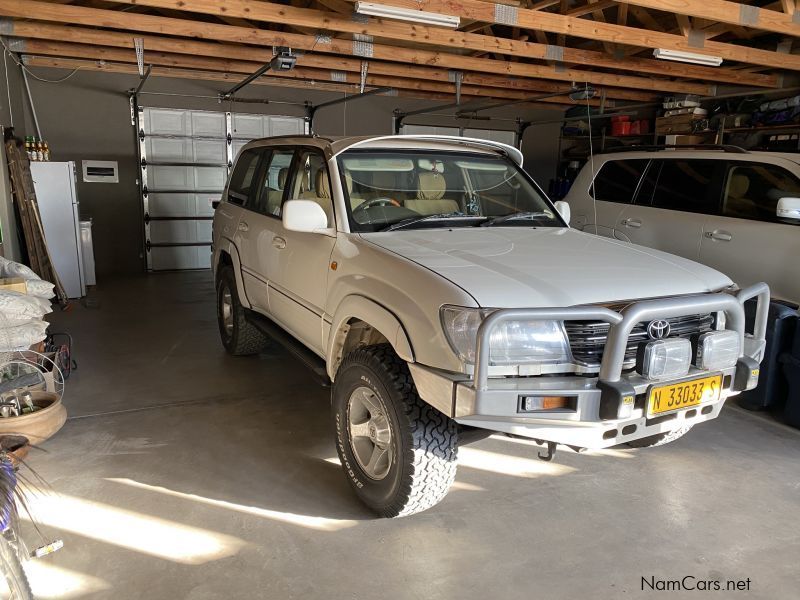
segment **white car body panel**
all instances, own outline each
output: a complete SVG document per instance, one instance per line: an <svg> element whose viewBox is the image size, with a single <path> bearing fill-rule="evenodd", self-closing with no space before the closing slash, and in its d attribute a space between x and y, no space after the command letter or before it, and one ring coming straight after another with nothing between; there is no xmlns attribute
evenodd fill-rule
<svg viewBox="0 0 800 600"><path fill-rule="evenodd" d="M464 229L437 229L361 234L366 240L411 260L441 275L466 290L484 307L539 307L570 306L715 291L728 287L733 282L713 269L650 248L636 247L569 229L500 227L491 229L475 227Z"/></svg>
<svg viewBox="0 0 800 600"><path fill-rule="evenodd" d="M593 178L607 161L619 160L654 159L698 159L764 163L782 167L800 179L800 155L776 152L733 153L701 150L670 150L657 152L630 152L596 155L592 164L587 164L579 174L565 199L571 205L574 226L583 231L673 253L688 259L698 261L724 273L743 287L762 280L768 282L774 298L800 305L800 267L796 257L800 255L800 225L786 224L695 213L638 205L593 200L590 193ZM732 234L730 242L708 238L715 231ZM598 223L595 228L595 211Z"/></svg>

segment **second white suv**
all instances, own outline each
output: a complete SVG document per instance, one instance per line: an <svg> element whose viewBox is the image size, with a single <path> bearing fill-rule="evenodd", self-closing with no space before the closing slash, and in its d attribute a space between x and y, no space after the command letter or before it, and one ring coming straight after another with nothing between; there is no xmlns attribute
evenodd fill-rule
<svg viewBox="0 0 800 600"><path fill-rule="evenodd" d="M212 264L216 275L219 329L226 351L236 355L257 353L270 338L279 339L332 381L332 422L340 463L358 497L382 516L395 517L422 511L444 498L455 475L459 440L486 429L548 442L548 459L557 444L597 449L623 443L650 447L677 439L695 425L718 416L728 396L756 385L764 343L768 289L764 284L738 291L726 276L708 267L655 250L640 249L570 229L565 205L554 206L522 169L522 153L504 144L463 138L403 136L337 140L303 136L255 140L242 149L214 217ZM755 334L745 334L744 301L759 296Z"/></svg>
<svg viewBox="0 0 800 600"><path fill-rule="evenodd" d="M728 145L715 149L680 149L645 151L626 151L597 155L580 172L566 199L573 211L572 226L581 230L665 251L708 265L728 275L742 287L763 280L769 285L774 298L797 307L800 301L800 154L748 151Z"/></svg>

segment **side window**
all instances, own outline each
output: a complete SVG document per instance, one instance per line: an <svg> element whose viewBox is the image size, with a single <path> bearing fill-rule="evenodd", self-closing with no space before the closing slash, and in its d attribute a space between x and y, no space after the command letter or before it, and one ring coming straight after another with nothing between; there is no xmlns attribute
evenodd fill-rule
<svg viewBox="0 0 800 600"><path fill-rule="evenodd" d="M235 164L228 188L228 200L237 204L242 205L246 204L251 198L251 193L256 191L253 187L257 180L256 176L258 164L263 152L263 149L250 149L242 152L239 156Z"/></svg>
<svg viewBox="0 0 800 600"><path fill-rule="evenodd" d="M730 164L726 176L723 198L723 215L736 218L778 222L776 212L778 200L783 197L800 197L800 180L787 170L774 165L759 163L742 162Z"/></svg>
<svg viewBox="0 0 800 600"><path fill-rule="evenodd" d="M594 181L593 192L596 200L623 203L631 203L642 176L648 164L649 159L636 159L632 160L615 160L607 162L602 166Z"/></svg>
<svg viewBox="0 0 800 600"><path fill-rule="evenodd" d="M300 151L292 173L289 199L304 199L316 201L323 209L328 217L328 227L333 226L333 213L331 188L327 165L322 154L316 151L307 150Z"/></svg>
<svg viewBox="0 0 800 600"><path fill-rule="evenodd" d="M667 159L660 161L653 161L662 163L657 185L653 195L652 206L656 207L689 212L711 214L718 214L718 188L715 177L715 171L722 161L689 159Z"/></svg>
<svg viewBox="0 0 800 600"><path fill-rule="evenodd" d="M257 204L252 209L260 213L271 216L280 217L282 203L290 166L294 153L294 148L281 148L272 150L271 154L266 161L265 173L263 178L263 182Z"/></svg>

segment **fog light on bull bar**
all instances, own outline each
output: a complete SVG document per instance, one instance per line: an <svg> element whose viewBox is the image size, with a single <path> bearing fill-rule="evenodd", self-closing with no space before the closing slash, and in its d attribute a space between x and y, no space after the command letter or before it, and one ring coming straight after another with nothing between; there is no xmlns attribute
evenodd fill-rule
<svg viewBox="0 0 800 600"><path fill-rule="evenodd" d="M646 378L651 380L685 376L688 373L692 357L692 345L688 339L680 338L657 340L644 344L640 344L637 355L637 371Z"/></svg>
<svg viewBox="0 0 800 600"><path fill-rule="evenodd" d="M698 368L706 370L718 370L731 367L736 364L741 352L740 338L737 332L729 330L704 333L698 337L695 364Z"/></svg>

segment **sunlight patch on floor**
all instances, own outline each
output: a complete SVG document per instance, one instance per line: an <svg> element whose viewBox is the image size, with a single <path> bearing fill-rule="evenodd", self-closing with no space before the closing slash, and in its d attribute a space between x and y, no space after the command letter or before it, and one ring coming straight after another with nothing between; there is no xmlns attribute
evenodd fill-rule
<svg viewBox="0 0 800 600"><path fill-rule="evenodd" d="M487 490L482 487L475 485L459 481L455 481L451 486L451 490L471 491L482 492Z"/></svg>
<svg viewBox="0 0 800 600"><path fill-rule="evenodd" d="M269 519L322 531L335 531L353 526L358 523L352 520L336 519L279 511L225 501L182 492L159 486L155 486L124 478L110 478L106 480L129 486L190 501Z"/></svg>
<svg viewBox="0 0 800 600"><path fill-rule="evenodd" d="M32 496L28 500L34 520L38 523L54 527L102 542L160 558L186 564L200 564L237 554L246 543L237 538L101 503L61 494Z"/></svg>
<svg viewBox="0 0 800 600"><path fill-rule="evenodd" d="M48 558L28 561L24 566L25 571L31 585L34 597L38 599L50 599L67 600L81 597L109 589L111 584L99 578L52 565L47 563Z"/></svg>
<svg viewBox="0 0 800 600"><path fill-rule="evenodd" d="M459 450L459 467L464 467L508 475L522 477L559 476L575 471L576 469L562 464L542 461L537 458L529 459L465 447Z"/></svg>

